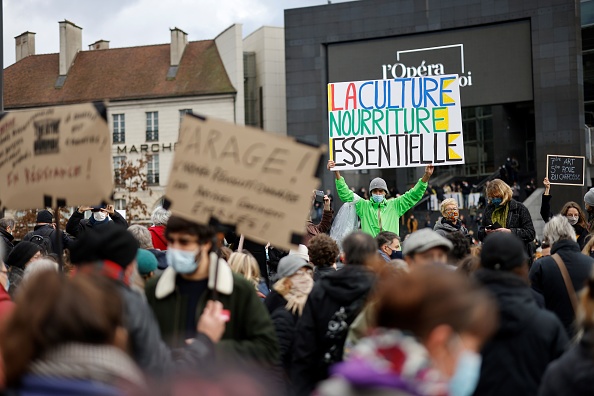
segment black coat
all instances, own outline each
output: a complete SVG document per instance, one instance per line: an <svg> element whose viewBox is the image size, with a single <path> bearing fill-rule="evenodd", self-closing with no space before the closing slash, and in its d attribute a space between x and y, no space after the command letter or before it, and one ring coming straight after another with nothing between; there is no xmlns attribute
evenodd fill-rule
<svg viewBox="0 0 594 396"><path fill-rule="evenodd" d="M544 193L542 197L540 213L545 223L549 221L552 216L551 213L550 202L552 198L552 195L544 195ZM589 234L588 230L579 224L572 225L576 233L577 241L581 251L587 242L587 237Z"/></svg>
<svg viewBox="0 0 594 396"><path fill-rule="evenodd" d="M548 364L563 354L569 341L562 325L558 318L552 313L538 307L533 297L529 286L523 279L513 273L482 269L475 271L475 278L491 292L498 304L500 315L499 327L495 335L485 344L481 353L483 357L480 380L474 395L490 395L521 396L536 395L541 378Z"/></svg>
<svg viewBox="0 0 594 396"><path fill-rule="evenodd" d="M81 213L76 209L69 219L66 226L66 232L75 237L75 238L79 238L83 233L90 229L97 229L111 222L104 223L94 224L88 219L84 219L84 213ZM128 224L126 220L116 211L114 211L114 214L110 216L113 221L113 223L128 228Z"/></svg>
<svg viewBox="0 0 594 396"><path fill-rule="evenodd" d="M346 265L343 269L327 275L320 279L314 286L309 296L302 315L297 324L290 374L293 390L296 395L310 395L317 383L327 378L329 366L336 361L331 357L339 355L341 360L344 343L348 334L348 328L361 310L374 281L374 277L370 271L362 266L354 265ZM340 319L340 311L343 307L347 318Z"/></svg>
<svg viewBox="0 0 594 396"><path fill-rule="evenodd" d="M535 238L536 233L533 224L529 211L523 204L512 199L508 204L509 206L508 215L505 227L509 229L524 242L525 247L528 257L532 257L532 254L530 244ZM492 223L491 217L496 206L490 203L489 203L485 209L482 224L479 228L478 236L480 241L484 240L486 236L485 226L486 226Z"/></svg>
<svg viewBox="0 0 594 396"><path fill-rule="evenodd" d="M13 235L12 235L5 230L0 228L0 238L1 236L0 242L2 245L1 249L2 255L1 260L6 263L6 259L14 247L13 243L12 242L14 238Z"/></svg>
<svg viewBox="0 0 594 396"><path fill-rule="evenodd" d="M594 373L594 332L590 331L585 334L580 343L567 352L560 358L549 365L543 377L538 395L543 396L572 395L573 396L590 396L594 395L594 387L593 383Z"/></svg>
<svg viewBox="0 0 594 396"><path fill-rule="evenodd" d="M51 251L46 253L49 253L59 254L58 243L56 238L57 234L57 230L48 224L41 225L35 225L34 230L26 234L23 238L24 241L29 241L33 235L45 236L49 237L51 245ZM71 237L62 231L60 231L62 249L66 249L69 248L72 241Z"/></svg>
<svg viewBox="0 0 594 396"><path fill-rule="evenodd" d="M265 300L265 304L270 314L275 330L279 345L280 357L281 364L288 376L290 367L293 347L295 337L296 327L299 317L297 313L293 314L286 309L287 300L273 289Z"/></svg>
<svg viewBox="0 0 594 396"><path fill-rule="evenodd" d="M329 274L336 272L335 268L331 266L316 266L315 269L313 279L314 277L314 282L317 282L322 278Z"/></svg>
<svg viewBox="0 0 594 396"><path fill-rule="evenodd" d="M553 258L549 256L545 256L534 262L530 271L530 279L532 284L532 288L544 296L546 309L555 313L560 319L567 331L570 338L575 332L573 325L575 316L569 295L561 273ZM558 253L565 264L574 288L578 293L584 286L592 270L594 259L581 253L577 243L570 240L561 240L553 244L550 255Z"/></svg>

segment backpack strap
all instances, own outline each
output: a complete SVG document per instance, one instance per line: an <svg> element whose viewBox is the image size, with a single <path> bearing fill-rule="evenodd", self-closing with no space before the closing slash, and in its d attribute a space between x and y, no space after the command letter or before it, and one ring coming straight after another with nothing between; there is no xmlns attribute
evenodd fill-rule
<svg viewBox="0 0 594 396"><path fill-rule="evenodd" d="M578 304L576 293L572 283L568 272L566 266L558 253L551 255L551 256L559 268L563 278L566 288L566 290L570 298L574 313L574 315L577 314Z"/></svg>

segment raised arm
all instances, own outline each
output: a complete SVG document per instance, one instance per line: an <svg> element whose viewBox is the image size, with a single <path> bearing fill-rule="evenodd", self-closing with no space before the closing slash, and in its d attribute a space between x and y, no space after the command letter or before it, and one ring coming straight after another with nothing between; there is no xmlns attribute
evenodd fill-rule
<svg viewBox="0 0 594 396"><path fill-rule="evenodd" d="M352 202L354 198L354 194L349 188L344 179L340 174L339 171L332 171L335 173L337 193L342 202ZM327 165L327 169L330 170L335 167L335 161L329 160Z"/></svg>

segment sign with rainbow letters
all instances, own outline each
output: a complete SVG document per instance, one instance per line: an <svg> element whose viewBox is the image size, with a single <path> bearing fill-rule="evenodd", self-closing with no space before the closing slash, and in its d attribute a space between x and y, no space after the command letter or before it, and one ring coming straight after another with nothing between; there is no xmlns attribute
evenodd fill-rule
<svg viewBox="0 0 594 396"><path fill-rule="evenodd" d="M441 75L415 78L399 78L384 80L332 83L328 85L329 138L330 157L336 164L335 170L351 170L424 166L428 164L439 165L458 165L464 163L464 149L458 75Z"/></svg>

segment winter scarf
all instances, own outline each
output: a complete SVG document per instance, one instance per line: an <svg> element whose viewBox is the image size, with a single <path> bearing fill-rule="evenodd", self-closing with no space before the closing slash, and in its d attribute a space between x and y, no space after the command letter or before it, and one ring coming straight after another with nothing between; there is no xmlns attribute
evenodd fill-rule
<svg viewBox="0 0 594 396"><path fill-rule="evenodd" d="M504 203L506 204L501 204L495 208L492 214L491 218L492 224L498 223L502 226L500 227L506 228L506 223L508 215L509 209L509 202Z"/></svg>
<svg viewBox="0 0 594 396"><path fill-rule="evenodd" d="M118 348L108 345L97 345L77 343L67 343L51 349L40 358L34 361L29 367L29 373L45 377L54 377L74 379L92 380L111 385L115 384L128 385L143 388L145 381L140 371L130 357Z"/></svg>
<svg viewBox="0 0 594 396"><path fill-rule="evenodd" d="M288 311L294 314L297 312L300 317L301 315L309 294L313 288L314 282L312 277L307 273L298 274L296 273L287 278L290 279L291 286L287 289L285 280L286 278L282 278L274 284L273 288L288 301L285 307Z"/></svg>
<svg viewBox="0 0 594 396"><path fill-rule="evenodd" d="M364 338L354 347L349 356L349 360L336 365L330 370L334 375L343 378L356 388L373 388L390 389L394 391L403 391L411 395L444 396L448 395L448 381L437 370L433 368L426 348L413 337L405 334L397 330L377 329L370 337Z"/></svg>

